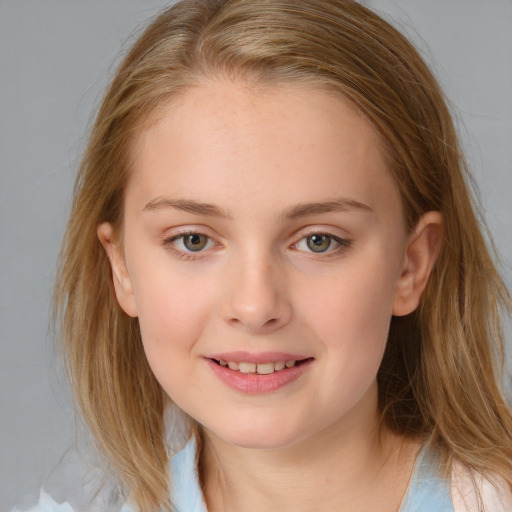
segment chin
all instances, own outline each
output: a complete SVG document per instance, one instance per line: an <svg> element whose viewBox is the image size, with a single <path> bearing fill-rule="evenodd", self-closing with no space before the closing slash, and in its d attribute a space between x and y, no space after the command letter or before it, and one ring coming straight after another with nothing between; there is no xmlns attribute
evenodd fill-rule
<svg viewBox="0 0 512 512"><path fill-rule="evenodd" d="M278 421L269 425L259 425L254 422L245 428L239 424L228 430L224 428L211 430L206 429L207 434L212 433L219 439L228 444L242 448L250 449L269 450L276 450L290 447L304 439L306 436L304 432L300 432L293 429L287 429L283 423Z"/></svg>

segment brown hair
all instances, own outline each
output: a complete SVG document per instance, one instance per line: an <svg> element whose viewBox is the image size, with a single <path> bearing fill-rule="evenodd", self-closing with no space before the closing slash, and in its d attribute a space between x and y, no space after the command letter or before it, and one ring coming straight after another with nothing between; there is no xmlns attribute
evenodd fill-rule
<svg viewBox="0 0 512 512"><path fill-rule="evenodd" d="M144 356L137 320L123 313L114 296L110 266L96 235L98 224L107 221L121 232L123 213L123 195L130 172L129 148L132 139L159 105L206 78L220 75L256 85L298 81L338 90L368 117L382 138L391 171L401 195L407 224L411 231L422 214L430 210L441 211L445 220L445 241L419 309L407 317L393 318L386 352L378 376L381 409L385 423L400 433L421 436L439 444L449 462L454 459L480 472L493 471L512 485L512 417L498 385L503 346L500 306L510 312L510 297L494 265L483 235L486 231L475 213L466 167L448 109L439 86L416 50L401 34L373 12L352 0L183 0L160 14L148 27L123 60L107 92L96 119L76 182L73 205L63 245L54 302L66 359L79 406L101 449L115 467L126 489L142 510L151 510L169 503L169 488L164 416L166 399Z"/></svg>

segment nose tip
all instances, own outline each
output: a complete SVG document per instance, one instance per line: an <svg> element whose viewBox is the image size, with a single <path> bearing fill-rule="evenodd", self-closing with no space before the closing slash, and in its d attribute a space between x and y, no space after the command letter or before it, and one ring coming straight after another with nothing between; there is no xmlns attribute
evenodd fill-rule
<svg viewBox="0 0 512 512"><path fill-rule="evenodd" d="M241 328L254 333L262 333L274 330L279 328L287 322L286 315L275 310L271 311L258 310L254 308L244 308L240 304L236 311L228 320L233 327Z"/></svg>
<svg viewBox="0 0 512 512"><path fill-rule="evenodd" d="M225 312L225 319L231 326L243 329L253 333L266 333L280 328L290 321L292 308L286 294L286 287L280 278L268 266L260 269L253 267L248 272L239 272L238 276L232 283L230 296L227 302Z"/></svg>

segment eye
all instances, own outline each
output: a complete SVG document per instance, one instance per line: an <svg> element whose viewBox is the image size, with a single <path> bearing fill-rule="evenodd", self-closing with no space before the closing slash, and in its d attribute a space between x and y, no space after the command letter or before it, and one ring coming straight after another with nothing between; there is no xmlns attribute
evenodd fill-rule
<svg viewBox="0 0 512 512"><path fill-rule="evenodd" d="M321 234L316 234L306 237L306 243L309 249L310 249L314 252L326 252L330 248L332 243L332 239L330 236Z"/></svg>
<svg viewBox="0 0 512 512"><path fill-rule="evenodd" d="M173 246L177 251L185 253L198 252L211 248L214 244L213 240L206 235L196 232L191 232L187 233L183 233L168 239L164 241L164 244Z"/></svg>
<svg viewBox="0 0 512 512"><path fill-rule="evenodd" d="M317 253L331 253L346 248L350 245L350 241L330 234L318 232L320 233L313 233L301 239L295 246L295 248L303 251Z"/></svg>
<svg viewBox="0 0 512 512"><path fill-rule="evenodd" d="M207 236L197 233L182 235L183 244L187 250L195 252L203 250L207 245L209 240Z"/></svg>

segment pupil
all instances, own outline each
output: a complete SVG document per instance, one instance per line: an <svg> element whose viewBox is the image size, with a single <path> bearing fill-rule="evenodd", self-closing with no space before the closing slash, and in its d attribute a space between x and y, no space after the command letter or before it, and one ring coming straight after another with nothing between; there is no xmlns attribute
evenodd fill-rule
<svg viewBox="0 0 512 512"><path fill-rule="evenodd" d="M313 235L308 238L308 245L311 250L315 252L324 252L330 247L331 241L330 237L326 235Z"/></svg>

